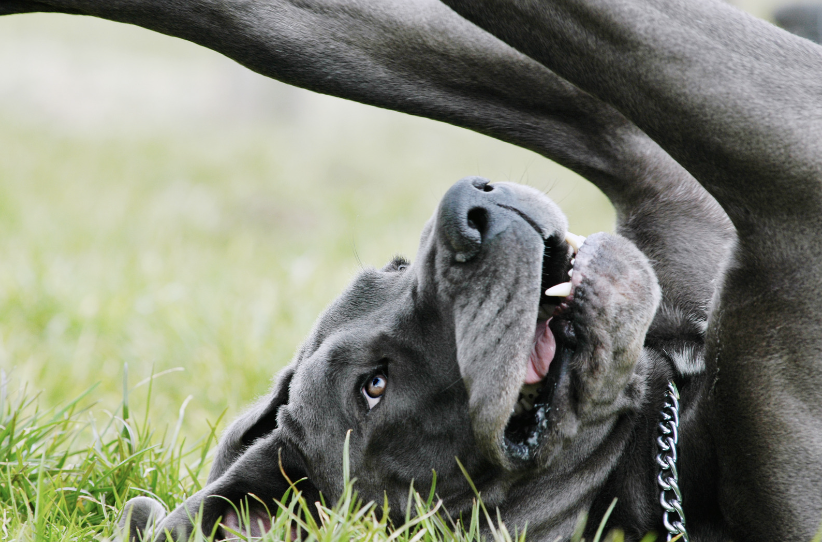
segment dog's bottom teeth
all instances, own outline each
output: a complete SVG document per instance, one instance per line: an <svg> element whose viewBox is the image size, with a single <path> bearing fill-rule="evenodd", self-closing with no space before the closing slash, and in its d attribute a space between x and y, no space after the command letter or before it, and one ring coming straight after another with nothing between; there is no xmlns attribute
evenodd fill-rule
<svg viewBox="0 0 822 542"><path fill-rule="evenodd" d="M535 384L527 384L522 386L520 392L520 397L525 397L531 399L535 399L541 391L542 387L542 383L537 383Z"/></svg>
<svg viewBox="0 0 822 542"><path fill-rule="evenodd" d="M572 288L572 284L570 281L568 282L561 283L549 288L544 292L547 297L566 297L571 294Z"/></svg>
<svg viewBox="0 0 822 542"><path fill-rule="evenodd" d="M514 415L518 415L533 410L535 402L539 394L542 390L542 383L538 383L534 384L529 384L522 386L517 402L514 408Z"/></svg>

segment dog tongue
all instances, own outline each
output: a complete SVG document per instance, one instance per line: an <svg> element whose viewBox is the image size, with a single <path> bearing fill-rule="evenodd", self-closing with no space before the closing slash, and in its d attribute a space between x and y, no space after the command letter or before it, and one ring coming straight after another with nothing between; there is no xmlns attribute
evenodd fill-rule
<svg viewBox="0 0 822 542"><path fill-rule="evenodd" d="M542 380L548 372L552 360L555 354L556 346L555 339L552 333L548 327L549 320L537 322L534 341L528 362L525 380L525 384L534 384Z"/></svg>

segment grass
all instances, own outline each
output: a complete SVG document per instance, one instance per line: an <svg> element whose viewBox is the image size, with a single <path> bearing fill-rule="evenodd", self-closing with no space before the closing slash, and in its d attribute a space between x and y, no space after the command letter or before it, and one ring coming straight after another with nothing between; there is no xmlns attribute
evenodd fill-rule
<svg viewBox="0 0 822 542"><path fill-rule="evenodd" d="M205 457L215 432L208 433L210 438L189 445L157 435L143 422L127 418L125 409L101 419L92 412L94 388L59 408L41 409L36 395L30 394L25 386L15 388L3 373L0 391L0 428L0 496L4 505L0 529L3 540L95 540L112 535L113 522L126 499L141 493L149 494L173 506L194 489L206 463Z"/></svg>
<svg viewBox="0 0 822 542"><path fill-rule="evenodd" d="M3 541L77 541L108 540L115 536L115 524L126 500L139 495L151 496L171 509L200 488L210 449L217 435L213 425L204 437L188 444L178 438L179 432L158 434L145 418L133 417L128 398L137 388L146 387L148 402L156 375L130 388L126 385L119 410L99 421L91 408L94 387L61 407L41 410L37 396L29 393L25 386L15 388L4 372L0 376L0 498L4 504L0 527ZM410 489L404 524L391 524L387 507L360 501L344 460L345 487L341 498L335 503L307 503L299 493L286 494L281 503L263 503L272 511L271 529L260 540L287 540L296 525L307 533L305 541L331 542L352 540L398 542L480 541L482 530L489 526L491 540L502 542L525 541L526 532L512 532L478 500L469 517L456 522L436 499L434 487L426 498ZM600 524L594 540L622 541L622 534L615 530L603 539L603 526L613 505ZM192 536L193 541L213 541L213 534L197 530ZM585 520L582 516L572 542L580 542ZM319 522L309 512L314 506L318 510ZM238 516L248 519L241 508ZM251 538L237 533L242 540Z"/></svg>
<svg viewBox="0 0 822 542"><path fill-rule="evenodd" d="M297 91L249 73L220 56L182 42L127 26L59 15L29 15L0 18L0 254L0 540L98 540L112 535L112 520L126 498L150 493L172 507L199 488L208 472L210 450L225 423L267 390L271 377L285 365L323 307L340 291L361 265L380 266L396 253L414 255L419 232L445 190L462 175L481 174L495 180L521 180L548 192L570 215L573 231L580 234L611 228L613 213L602 195L577 177L534 154L456 128ZM354 529L363 536L386 537L385 520L373 505L358 509L353 492L348 501L323 509L328 523L314 534L321 541ZM441 509L413 525L395 527L393 540L471 540L483 515L480 507L462 531L455 531ZM412 510L431 503L412 494ZM356 507L361 519L346 527Z"/></svg>

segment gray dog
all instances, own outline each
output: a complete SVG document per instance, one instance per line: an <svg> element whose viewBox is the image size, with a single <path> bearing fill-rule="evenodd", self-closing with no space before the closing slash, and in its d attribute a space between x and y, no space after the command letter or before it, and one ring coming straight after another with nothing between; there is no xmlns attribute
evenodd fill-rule
<svg viewBox="0 0 822 542"><path fill-rule="evenodd" d="M270 503L288 488L283 472L312 500L321 492L331 501L341 493L343 441L351 429L350 468L361 496L402 511L410 482L425 492L435 469L438 492L452 516L468 509L474 496L454 458L459 458L489 507L498 508L508 527L527 528L531 540L567 539L580 511L598 519L616 496L618 503L607 525L624 529L630 541L649 531L687 532L691 540L810 540L822 520L822 242L822 48L743 14L727 4L704 0L446 0L319 0L193 1L183 0L0 0L0 13L48 10L87 14L137 24L211 47L264 74L307 88L458 124L540 152L584 175L607 194L618 210L618 236L598 234L584 241L567 232L566 221L554 204L532 189L465 178L450 189L424 230L415 262L396 260L380 270L365 270L324 314L269 396L236 421L223 437L207 486L167 517L159 504L141 497L127 507L133 533L161 519L160 528L182 539L192 530L189 518L201 508L206 532L218 523L239 526L230 506L251 493ZM266 515L252 506L252 522L265 529Z"/></svg>

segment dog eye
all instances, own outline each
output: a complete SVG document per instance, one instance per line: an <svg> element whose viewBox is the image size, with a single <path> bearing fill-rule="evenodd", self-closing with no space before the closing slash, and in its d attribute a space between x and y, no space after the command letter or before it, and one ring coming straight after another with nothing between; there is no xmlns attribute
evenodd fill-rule
<svg viewBox="0 0 822 542"><path fill-rule="evenodd" d="M398 272L399 271L405 271L408 267L408 265L406 264L402 264L397 267Z"/></svg>
<svg viewBox="0 0 822 542"><path fill-rule="evenodd" d="M385 391L387 384L387 378L381 374L373 377L364 385L361 391L368 405L369 409L372 409L381 399Z"/></svg>

